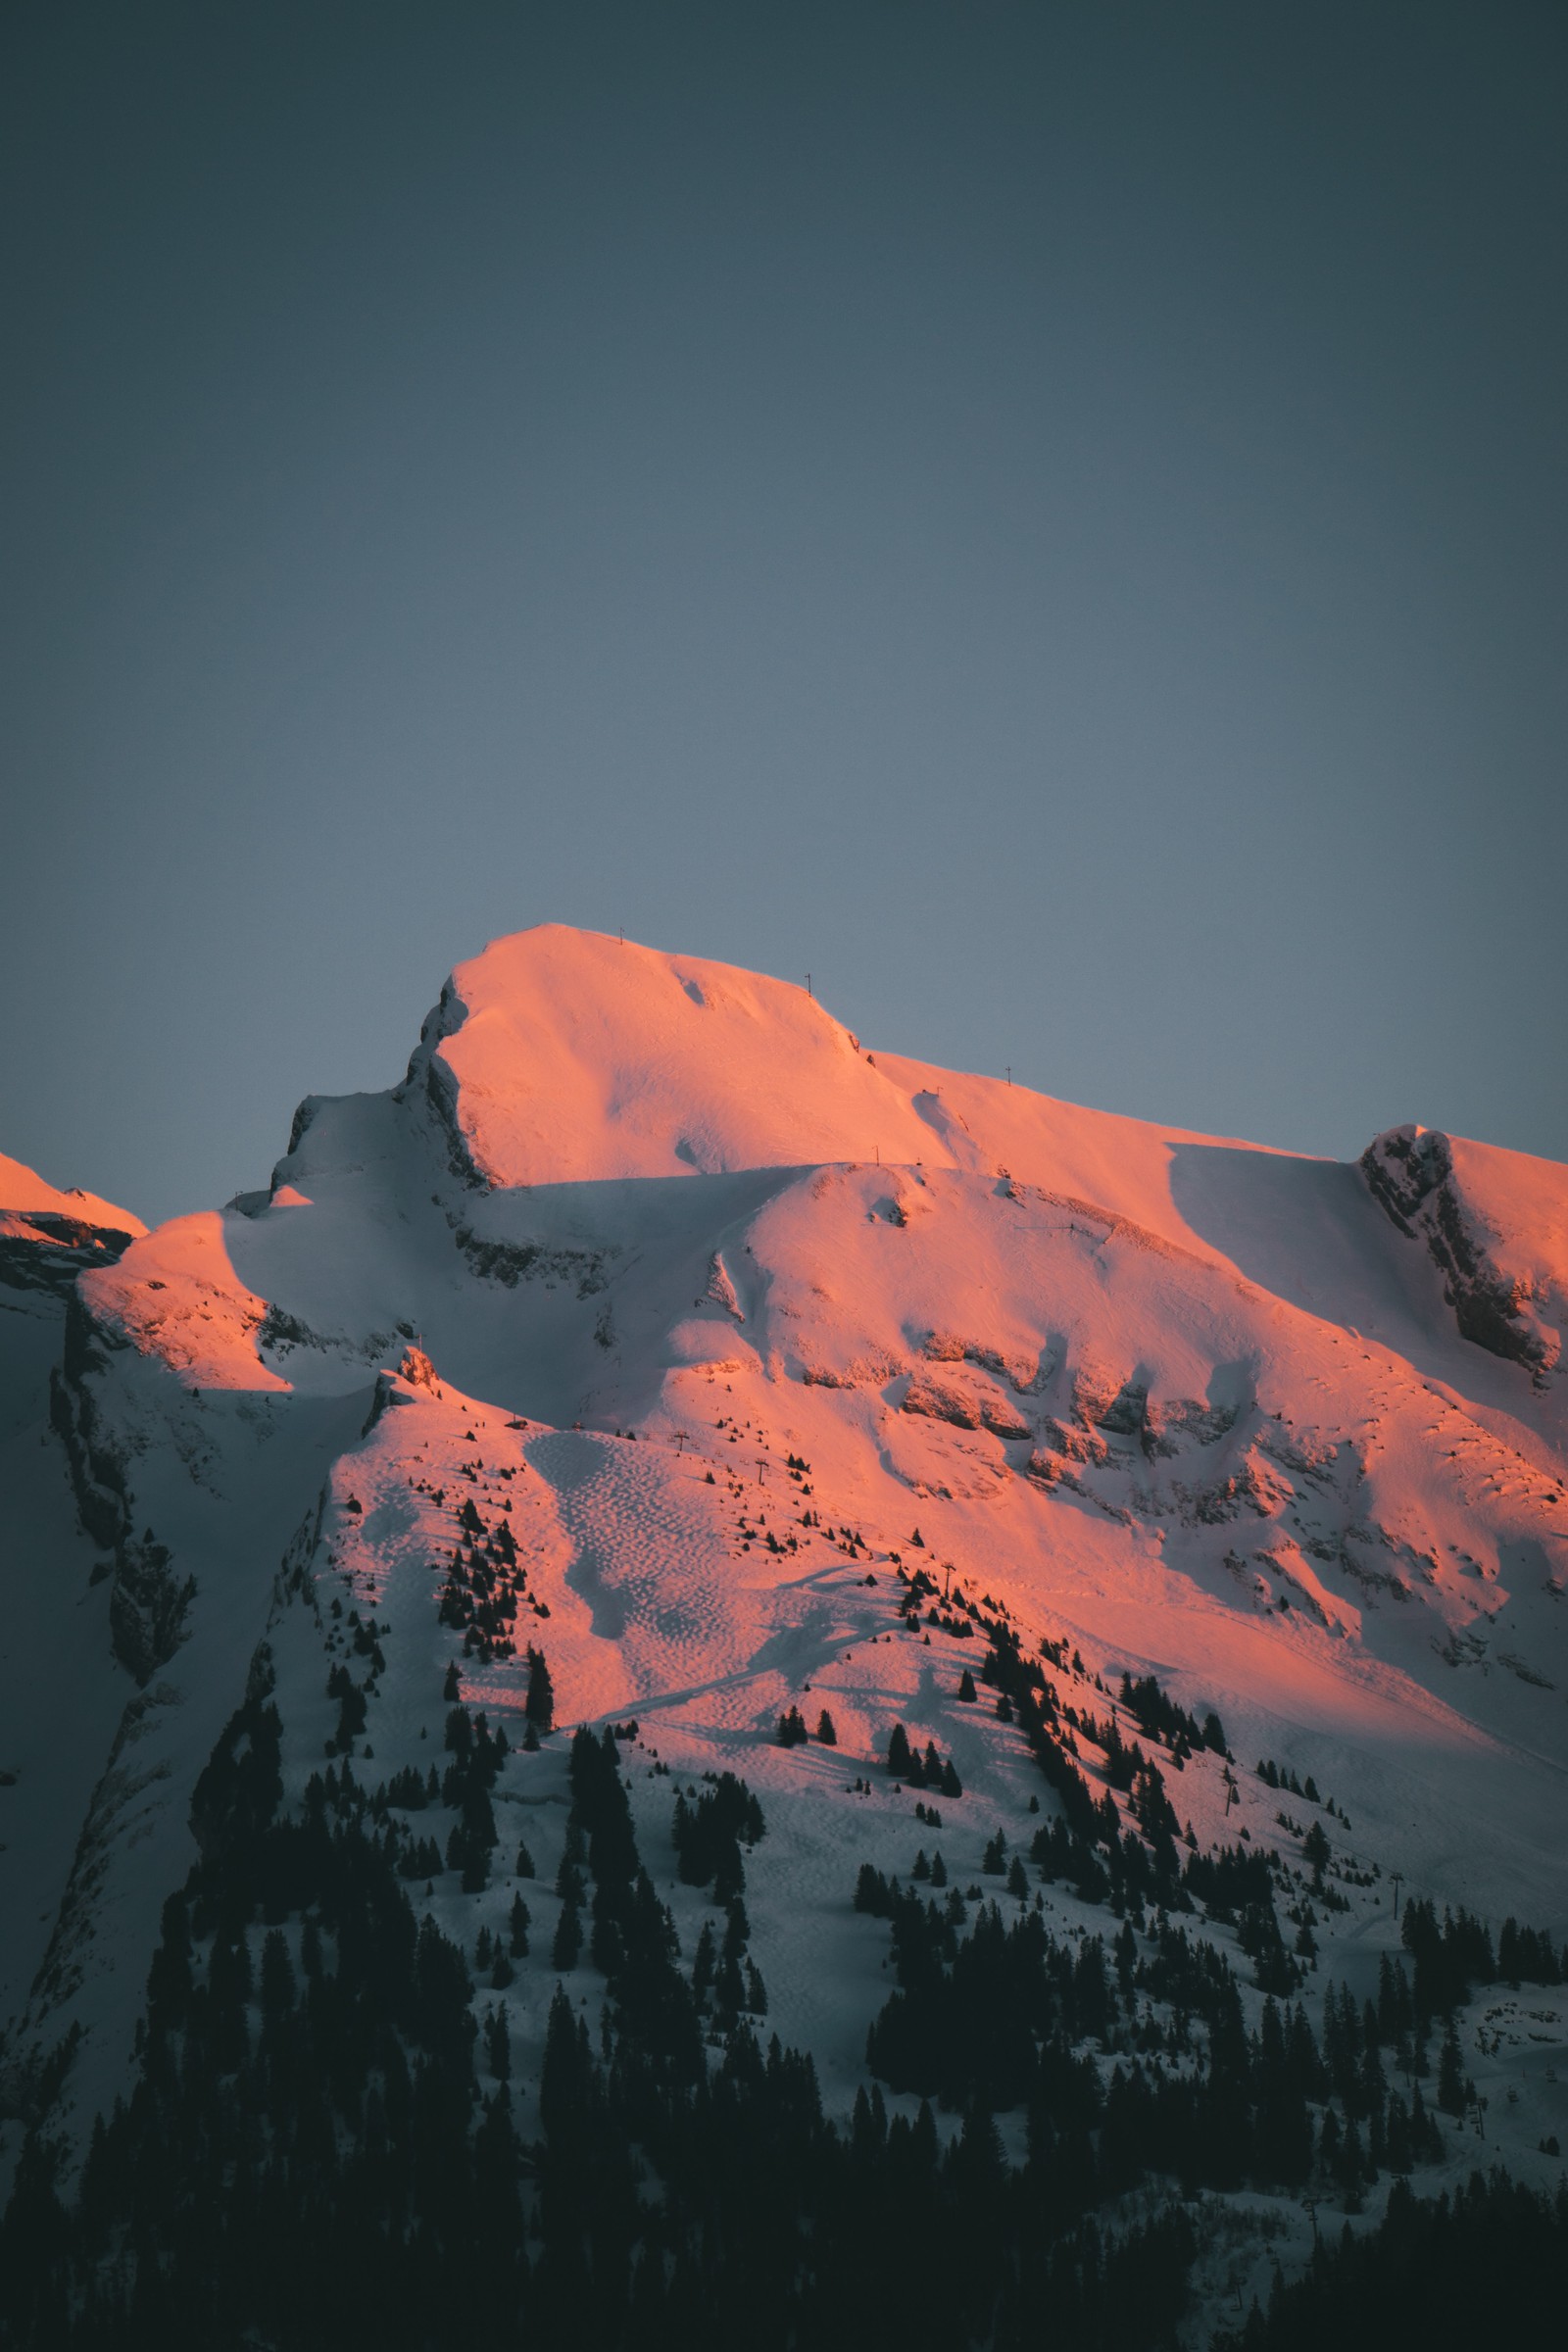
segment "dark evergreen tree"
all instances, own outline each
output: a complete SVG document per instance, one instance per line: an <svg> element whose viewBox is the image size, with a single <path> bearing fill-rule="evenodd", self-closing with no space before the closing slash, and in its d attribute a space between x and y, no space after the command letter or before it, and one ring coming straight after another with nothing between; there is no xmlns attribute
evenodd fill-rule
<svg viewBox="0 0 1568 2352"><path fill-rule="evenodd" d="M569 1899L564 1903L553 1943L551 1965L561 1974L568 1973L576 1967L581 1951L583 1938L579 1909L575 1901Z"/></svg>
<svg viewBox="0 0 1568 2352"><path fill-rule="evenodd" d="M524 1708L527 1723L538 1739L553 1730L555 1701L552 1681L544 1651L529 1645L527 1652L528 1678Z"/></svg>
<svg viewBox="0 0 1568 2352"><path fill-rule="evenodd" d="M495 2006L487 2014L484 2034L488 2067L493 2078L505 2083L511 2077L511 2042L504 2010Z"/></svg>
<svg viewBox="0 0 1568 2352"><path fill-rule="evenodd" d="M1450 2013L1446 2021L1440 2054L1438 2083L1438 2102L1443 2111L1454 2117L1462 2116L1466 2105L1466 2082L1455 2019Z"/></svg>

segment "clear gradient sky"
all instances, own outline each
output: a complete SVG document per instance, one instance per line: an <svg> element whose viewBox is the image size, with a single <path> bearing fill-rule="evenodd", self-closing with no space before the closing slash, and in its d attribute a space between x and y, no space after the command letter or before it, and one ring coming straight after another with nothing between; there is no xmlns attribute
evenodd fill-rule
<svg viewBox="0 0 1568 2352"><path fill-rule="evenodd" d="M300 1095L391 1084L449 967L496 934L557 918L813 981L864 1040L1116 1109L1343 1156L1405 1118L1568 1158L1566 429L1568 415L1568 13L1560 5L1168 0L719 5L15 3L0 27L0 232L4 237L0 941L7 1013L0 1150L160 1217L265 1180Z"/></svg>

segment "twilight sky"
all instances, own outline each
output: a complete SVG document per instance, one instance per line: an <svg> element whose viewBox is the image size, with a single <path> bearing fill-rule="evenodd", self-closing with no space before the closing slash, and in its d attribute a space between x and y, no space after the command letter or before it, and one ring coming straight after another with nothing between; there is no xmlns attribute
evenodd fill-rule
<svg viewBox="0 0 1568 2352"><path fill-rule="evenodd" d="M1568 1158L1566 858L1568 20L1560 6L1094 0L568 5L17 4L0 25L0 207L8 358L0 381L0 701L5 746L0 954L8 1015L0 1150L159 1217L265 1181L300 1095L391 1084L450 966L499 933L556 918L800 977L871 1044L1017 1078L1067 1099L1343 1156L1405 1118Z"/></svg>

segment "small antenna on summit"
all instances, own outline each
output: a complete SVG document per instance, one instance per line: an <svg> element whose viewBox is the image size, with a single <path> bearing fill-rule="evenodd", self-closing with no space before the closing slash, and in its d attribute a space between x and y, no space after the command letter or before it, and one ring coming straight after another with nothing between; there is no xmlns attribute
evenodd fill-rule
<svg viewBox="0 0 1568 2352"><path fill-rule="evenodd" d="M806 975L806 981L808 997L812 997L812 986L810 973L808 971Z"/></svg>

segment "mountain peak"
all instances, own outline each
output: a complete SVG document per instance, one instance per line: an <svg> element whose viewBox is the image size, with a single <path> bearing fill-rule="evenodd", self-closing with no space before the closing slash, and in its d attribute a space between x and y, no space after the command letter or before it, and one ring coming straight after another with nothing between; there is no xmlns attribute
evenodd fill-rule
<svg viewBox="0 0 1568 2352"><path fill-rule="evenodd" d="M497 1188L625 1177L655 1177L874 1158L947 1160L948 1152L902 1088L890 1084L856 1038L800 985L559 924L545 924L498 940L455 971L410 1068L443 1096L478 1173Z"/></svg>
<svg viewBox="0 0 1568 2352"><path fill-rule="evenodd" d="M63 1191L50 1184L26 1164L0 1153L0 1214L30 1220L39 1213L58 1223L101 1229L135 1238L148 1230L136 1215L77 1187Z"/></svg>
<svg viewBox="0 0 1568 2352"><path fill-rule="evenodd" d="M541 2115L551 2009L688 2019L694 2084L718 2023L755 2017L811 2062L841 2127L875 2082L925 2091L898 2052L949 2044L944 2008L902 2044L876 1929L915 1881L951 1890L939 1933L987 1967L1004 1897L1048 2002L1101 1944L1104 2072L1145 2063L1153 1979L1126 1982L1131 1939L1203 2036L1214 1987L1260 2034L1266 1997L1371 1999L1402 1944L1390 1898L1527 1920L1482 1991L1541 1970L1530 2015L1561 2008L1568 1495L1562 1365L1568 1171L1432 1131L1391 1128L1352 1165L1198 1136L863 1048L803 986L553 924L498 941L453 973L397 1089L303 1103L274 1184L119 1247L25 1171L0 1174L0 1552L13 1563L1 1662L0 2076L28 2098L72 2062L48 2128L79 2148L94 2110L154 2117L191 2173L212 2151L182 2092L161 2108L159 2036L244 2019L234 1919L276 2000L314 1915L381 1876L406 1955L448 1947L455 2117L467 2116L469 2045ZM1508 2160L1544 2166L1551 2041L1494 2030L1501 2009L1462 2027ZM636 2004L612 1982L646 1926L648 1966L675 1967L656 1913L620 1911L590 1811L607 1788L662 1876L692 1971ZM708 1875L741 1881L734 1790L769 1838L744 1861L748 1975L714 1978L685 1823L732 1824ZM997 2090L1024 2127L1037 2044L1025 2013L997 2083L955 2078L952 2112ZM600 1883L584 1955L572 1808ZM1192 2040L1146 2111L1212 2077ZM263 2073L236 2093L234 2146L250 2145L267 2081ZM342 1994L381 1996L335 1931ZM0 2186L22 2133L0 2118ZM1383 2144L1414 2128L1398 2092ZM1445 2136L1421 2163L1467 2164ZM1027 1015L1000 1005L996 1045Z"/></svg>

